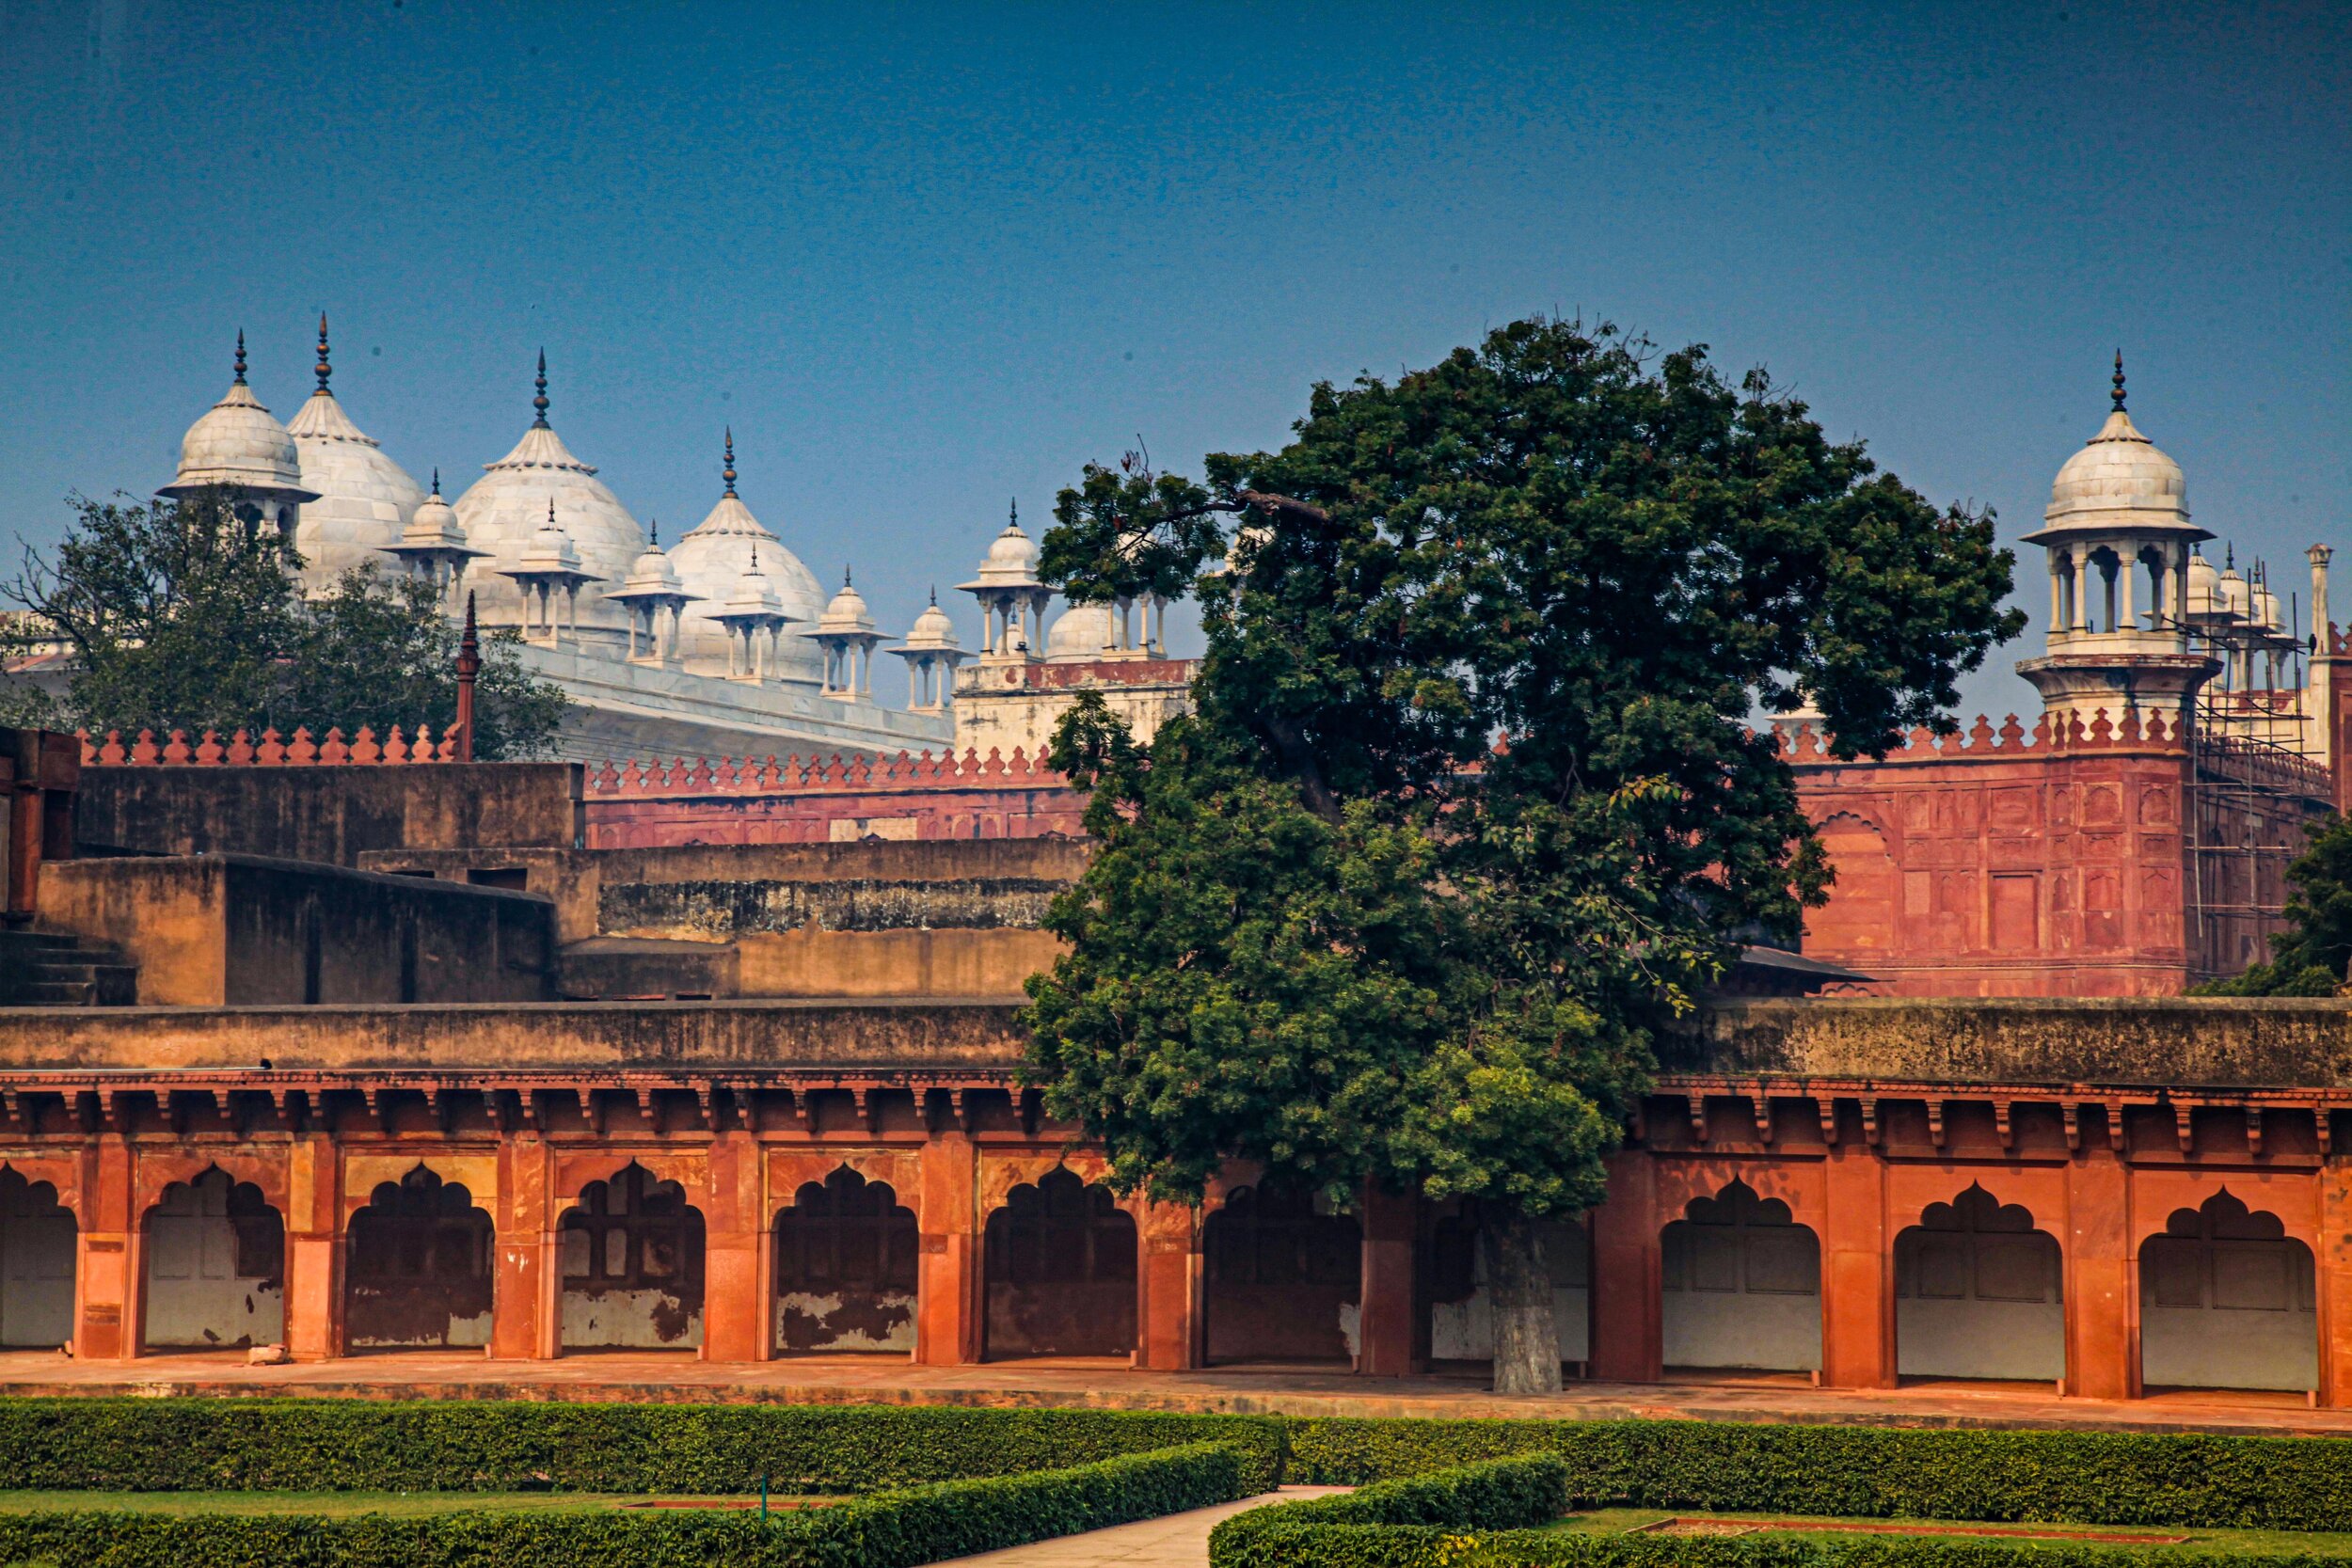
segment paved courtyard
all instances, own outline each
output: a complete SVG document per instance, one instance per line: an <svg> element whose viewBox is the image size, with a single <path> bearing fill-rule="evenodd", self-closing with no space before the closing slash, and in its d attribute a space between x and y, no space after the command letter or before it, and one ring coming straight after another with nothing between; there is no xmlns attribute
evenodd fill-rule
<svg viewBox="0 0 2352 1568"><path fill-rule="evenodd" d="M707 1363L684 1354L581 1354L553 1361L494 1361L468 1353L398 1354L281 1367L248 1367L241 1352L156 1355L124 1363L78 1362L54 1353L0 1353L0 1394L17 1396L85 1393L301 1395L335 1397L926 1403L993 1406L1054 1406L1359 1417L1647 1418L2286 1433L2352 1434L2352 1410L2313 1410L2297 1394L2168 1394L2128 1402L2058 1398L2048 1386L1924 1383L1879 1391L1820 1390L1797 1378L1635 1385L1574 1382L1556 1399L1497 1398L1473 1380L1438 1375L1370 1380L1331 1369L1229 1368L1191 1372L1142 1372L1117 1364L1061 1361L1005 1362L957 1368L919 1367L886 1357L799 1358L760 1363Z"/></svg>

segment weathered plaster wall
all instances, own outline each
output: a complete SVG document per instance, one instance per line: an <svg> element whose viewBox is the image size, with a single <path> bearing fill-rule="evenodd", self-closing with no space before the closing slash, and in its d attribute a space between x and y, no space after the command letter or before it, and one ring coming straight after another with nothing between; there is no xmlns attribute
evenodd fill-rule
<svg viewBox="0 0 2352 1568"><path fill-rule="evenodd" d="M265 767L192 766L93 767L83 769L76 810L76 839L83 846L161 855L252 854L353 866L369 850L472 846L564 847L579 844L584 832L580 766L567 763L487 763L409 766Z"/></svg>
<svg viewBox="0 0 2352 1568"><path fill-rule="evenodd" d="M545 901L522 895L248 856L201 856L59 861L42 866L43 927L117 943L139 965L139 998L149 1005L204 1006L329 1002L535 1001L548 996L554 956L552 911Z"/></svg>

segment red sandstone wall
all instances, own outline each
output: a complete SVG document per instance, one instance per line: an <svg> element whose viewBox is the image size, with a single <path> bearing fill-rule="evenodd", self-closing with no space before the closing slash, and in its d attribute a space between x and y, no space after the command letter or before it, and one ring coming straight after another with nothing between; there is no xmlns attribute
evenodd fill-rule
<svg viewBox="0 0 2352 1568"><path fill-rule="evenodd" d="M1902 996L2174 994L2190 980L2183 816L2190 768L2186 749L2172 736L2077 736L2066 746L2011 726L1997 736L1981 719L1973 734L1937 745L1923 734L1882 761L1835 762L1808 732L1792 742L1801 800L1838 873L1829 904L1807 917L1804 950L1877 976L1879 990Z"/></svg>
<svg viewBox="0 0 2352 1568"><path fill-rule="evenodd" d="M1015 750L1009 761L997 753L865 759L736 759L613 764L589 769L586 781L587 847L594 848L646 847L705 844L808 843L862 839L1022 838L1082 833L1083 802L1057 773Z"/></svg>

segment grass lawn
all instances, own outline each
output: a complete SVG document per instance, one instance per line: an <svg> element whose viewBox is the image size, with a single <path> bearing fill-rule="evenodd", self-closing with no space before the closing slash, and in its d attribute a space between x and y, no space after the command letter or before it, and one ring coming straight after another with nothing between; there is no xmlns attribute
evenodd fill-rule
<svg viewBox="0 0 2352 1568"><path fill-rule="evenodd" d="M553 1492L508 1493L424 1492L404 1493L0 1491L0 1512L109 1511L181 1514L307 1515L343 1517L368 1513L423 1515L473 1512L612 1512L626 1505L654 1500L642 1496ZM771 1508L822 1506L837 1497L771 1497ZM736 1502L743 1499L664 1498L682 1502Z"/></svg>
<svg viewBox="0 0 2352 1568"><path fill-rule="evenodd" d="M1960 1530L1998 1530L2003 1544L2080 1547L2132 1547L2135 1543L2023 1537L2007 1532L2036 1527L2026 1523L1990 1523L1793 1515L1787 1513L1742 1513L1687 1509L1680 1510L1615 1508L1570 1514L1546 1528L1581 1533L1618 1534L1668 1518L1734 1522L1819 1517L1823 1524L1849 1523L1878 1525L1949 1525ZM2064 1524L2053 1524L2050 1529L2158 1540L2145 1544L2165 1544L2163 1538L2186 1537L2176 1544L2184 1552L2261 1555L2310 1554L2314 1556L2352 1558L2352 1532L2317 1532ZM1851 1543L1872 1538L1851 1531L1784 1529L1761 1533L1794 1535L1816 1541ZM1987 1539L1977 1535L1926 1536L1907 1534L1875 1536L1882 1540L1946 1540L1958 1543Z"/></svg>

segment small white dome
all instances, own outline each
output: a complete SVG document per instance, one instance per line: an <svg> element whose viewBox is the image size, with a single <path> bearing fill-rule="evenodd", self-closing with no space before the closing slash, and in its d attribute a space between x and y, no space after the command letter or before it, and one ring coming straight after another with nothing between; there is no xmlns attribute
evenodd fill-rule
<svg viewBox="0 0 2352 1568"><path fill-rule="evenodd" d="M645 532L592 467L572 454L546 420L545 362L542 355L534 406L539 416L509 455L485 467L485 473L456 502L455 511L471 544L490 556L478 572L480 610L484 620L496 624L519 624L523 612L519 591L497 574L517 567L553 503L585 572L606 583L618 584L645 546ZM581 627L625 633L628 622L620 604L607 605L600 590L592 586L581 594L579 617Z"/></svg>
<svg viewBox="0 0 2352 1568"><path fill-rule="evenodd" d="M661 548L656 531L644 551L631 566L620 592L611 596L625 598L657 596L684 596L684 587L667 553Z"/></svg>
<svg viewBox="0 0 2352 1568"><path fill-rule="evenodd" d="M2193 550L2187 568L2186 613L2190 615L2211 615L2222 612L2225 609L2220 590L2218 570L2200 552Z"/></svg>
<svg viewBox="0 0 2352 1568"><path fill-rule="evenodd" d="M964 587L999 587L1034 586L1038 584L1035 569L1039 555L1038 546L1018 525L1016 502L1007 527L991 544L974 583Z"/></svg>
<svg viewBox="0 0 2352 1568"><path fill-rule="evenodd" d="M816 628L818 633L872 633L876 626L866 602L851 584L845 571L844 585L827 604Z"/></svg>
<svg viewBox="0 0 2352 1568"><path fill-rule="evenodd" d="M783 606L769 577L760 569L755 546L749 565L739 574L725 601L717 613L732 616L764 615L772 616L784 613Z"/></svg>
<svg viewBox="0 0 2352 1568"><path fill-rule="evenodd" d="M2251 601L2248 584L2233 563L2225 568L2218 580L2218 596L2223 608L2244 619L2250 614Z"/></svg>
<svg viewBox="0 0 2352 1568"><path fill-rule="evenodd" d="M183 437L180 463L172 483L157 492L167 497L181 497L210 484L229 484L294 500L310 500L315 494L303 484L299 457L291 435L254 396L246 382L243 334L239 335L233 382L221 400L191 425Z"/></svg>
<svg viewBox="0 0 2352 1568"><path fill-rule="evenodd" d="M464 546L468 542L454 510L440 494L437 469L434 472L431 489L416 506L401 537L403 545L425 546Z"/></svg>
<svg viewBox="0 0 2352 1568"><path fill-rule="evenodd" d="M1047 635L1047 662L1077 662L1100 660L1113 638L1115 626L1113 607L1107 603L1096 602L1071 606L1054 623Z"/></svg>
<svg viewBox="0 0 2352 1568"><path fill-rule="evenodd" d="M756 564L783 615L799 624L818 621L824 595L813 573L758 521L736 493L731 432L727 433L723 468L724 493L703 522L680 538L670 556L687 591L706 602L689 606L681 614L680 651L706 673L724 673L730 667L729 635L714 617L730 612L724 607L734 596L739 580ZM821 668L818 651L805 641L787 638L782 649L781 672L787 678L818 683Z"/></svg>
<svg viewBox="0 0 2352 1568"><path fill-rule="evenodd" d="M931 602L914 623L903 644L904 650L917 652L961 651L951 618L938 607L934 596Z"/></svg>
<svg viewBox="0 0 2352 1568"><path fill-rule="evenodd" d="M389 548L399 542L425 498L414 480L350 420L330 388L326 319L322 315L317 372L319 387L286 426L297 452L302 484L317 497L298 507L294 544L305 562L301 579L309 590L326 589L347 569L369 564L393 565Z"/></svg>
<svg viewBox="0 0 2352 1568"><path fill-rule="evenodd" d="M2045 543L2094 533L2165 533L2202 540L2211 534L2192 524L2186 503L2185 474L2180 466L2137 430L2125 411L2122 359L2119 352L2113 380L2113 408L2098 433L2062 466L2054 482L2042 529L2026 537L2028 542Z"/></svg>
<svg viewBox="0 0 2352 1568"><path fill-rule="evenodd" d="M516 569L524 572L582 574L582 559L568 532L558 525L551 501L547 518L532 534L521 552Z"/></svg>

